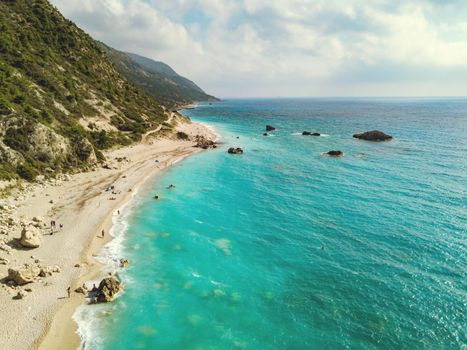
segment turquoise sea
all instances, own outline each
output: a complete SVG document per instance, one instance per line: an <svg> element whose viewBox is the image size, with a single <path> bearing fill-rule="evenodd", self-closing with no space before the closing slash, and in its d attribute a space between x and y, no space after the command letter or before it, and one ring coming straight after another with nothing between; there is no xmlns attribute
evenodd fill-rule
<svg viewBox="0 0 467 350"><path fill-rule="evenodd" d="M86 349L261 349L467 349L467 99L311 99L235 100L201 105L183 112L193 119L213 126L224 143L222 147L190 157L145 185L115 224L114 233L117 237L103 254L115 258L125 257L130 260L130 267L119 272L126 290L113 304L83 307L76 314ZM353 139L353 133L378 128L394 136L391 142L374 143ZM346 153L342 158L323 157L321 152L340 149ZM241 146L246 152L242 155L230 155L225 151L232 146ZM270 138L262 136L266 123L277 127ZM303 130L323 133L320 137L300 136ZM152 198L157 192L162 198L158 202ZM177 185L174 190L165 189L170 184Z"/></svg>

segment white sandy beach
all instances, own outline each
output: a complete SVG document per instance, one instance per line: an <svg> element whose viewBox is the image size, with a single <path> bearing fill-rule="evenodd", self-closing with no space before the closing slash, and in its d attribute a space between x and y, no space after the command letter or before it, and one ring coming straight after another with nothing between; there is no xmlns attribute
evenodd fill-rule
<svg viewBox="0 0 467 350"><path fill-rule="evenodd" d="M1 200L3 218L10 217L17 222L30 220L34 217L41 217L47 226L42 229L43 235L41 247L27 250L18 248L16 243L21 234L19 230L3 233L0 237L10 252L0 249L0 257L8 260L7 265L0 265L0 311L2 321L2 330L0 334L1 349L77 349L80 340L76 333L76 325L72 319L72 315L77 306L84 302L84 295L72 291L88 280L99 276L101 266L94 258L109 239L109 232L112 214L129 199L136 188L145 180L185 157L202 150L194 147L193 141L165 140L154 140L111 151L105 154L110 169L99 167L91 171L64 177L63 179L36 185L28 185L26 189ZM38 264L45 266L58 266L61 271L24 286L15 287L7 284L4 279L8 274L8 267L20 266L25 263ZM194 123L179 125L178 129L190 135L201 135L213 140L215 136L207 127ZM49 227L51 219L64 226L62 230L51 235ZM13 299L20 289L30 289L26 297L20 300ZM104 191L110 185L115 186L115 195ZM67 297L67 287L71 287L71 298ZM107 233L104 239L99 237L102 230Z"/></svg>

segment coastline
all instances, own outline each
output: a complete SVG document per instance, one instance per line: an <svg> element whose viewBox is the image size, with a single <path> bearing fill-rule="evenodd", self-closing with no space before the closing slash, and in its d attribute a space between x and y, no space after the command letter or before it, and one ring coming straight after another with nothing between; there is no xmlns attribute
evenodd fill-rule
<svg viewBox="0 0 467 350"><path fill-rule="evenodd" d="M85 302L84 295L75 293L74 289L86 282L102 275L102 264L95 259L112 237L108 233L112 226L112 219L115 212L131 201L140 186L148 180L153 178L169 167L185 158L203 150L195 147L192 141L160 139L114 150L106 154L111 169L100 168L94 171L72 175L69 180L60 181L55 184L36 186L28 191L17 205L19 209L18 217L28 217L39 216L56 219L60 223L64 223L63 231L47 237L39 248L32 250L15 252L14 266L30 261L31 254L45 262L60 266L62 272L30 285L33 292L22 300L12 300L12 294L0 293L0 299L4 299L0 311L7 318L15 317L16 322L9 325L0 338L0 342L7 345L5 349L77 349L81 340L77 333L77 325L72 317L76 309ZM179 123L177 130L183 131L192 136L201 135L213 140L218 137L207 127L197 123ZM112 184L119 193L111 201L104 189ZM65 298L67 286L72 288L71 298ZM107 234L104 239L98 237L103 228ZM51 200L53 205L43 205ZM53 246L48 245L53 241Z"/></svg>

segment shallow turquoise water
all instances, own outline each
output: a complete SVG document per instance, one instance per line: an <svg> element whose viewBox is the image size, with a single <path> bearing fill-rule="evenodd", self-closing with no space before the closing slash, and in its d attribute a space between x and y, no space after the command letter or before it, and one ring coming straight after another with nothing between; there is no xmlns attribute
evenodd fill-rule
<svg viewBox="0 0 467 350"><path fill-rule="evenodd" d="M467 235L466 200L467 100L392 99L350 100L311 99L306 100L237 100L205 105L186 112L194 119L213 125L222 136L225 147L189 158L146 186L127 218L128 225L116 253L129 259L132 265L121 274L126 292L111 305L87 308L82 322L95 322L87 331L86 349L467 349ZM378 128L396 136L391 142L373 143L352 139L352 133ZM332 149L344 150L345 157L337 159L323 157L321 153ZM228 146L242 146L246 153L240 156L227 155ZM317 131L326 135L321 137L305 137L295 134L304 130ZM262 137L266 123L277 127L273 137ZM158 202L151 199L156 192L163 197ZM173 182L177 189L164 189Z"/></svg>

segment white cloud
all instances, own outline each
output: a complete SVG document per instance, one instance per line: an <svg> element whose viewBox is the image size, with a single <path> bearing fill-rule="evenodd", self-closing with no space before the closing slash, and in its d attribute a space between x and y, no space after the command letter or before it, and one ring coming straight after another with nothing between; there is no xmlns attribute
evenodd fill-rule
<svg viewBox="0 0 467 350"><path fill-rule="evenodd" d="M425 94L440 95L450 94L455 95L465 94L460 88L467 77L467 19L459 14L467 12L467 2L451 2L447 5L434 1L375 0L370 2L361 0L158 0L51 0L63 13L96 38L118 49L139 53L168 63L181 73L194 80L209 92L220 96L309 95L352 95L357 91L363 95L393 94L419 94L422 89Z"/></svg>

